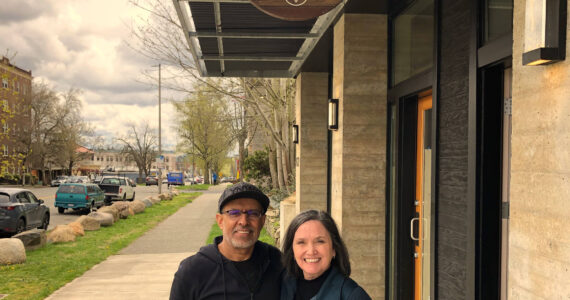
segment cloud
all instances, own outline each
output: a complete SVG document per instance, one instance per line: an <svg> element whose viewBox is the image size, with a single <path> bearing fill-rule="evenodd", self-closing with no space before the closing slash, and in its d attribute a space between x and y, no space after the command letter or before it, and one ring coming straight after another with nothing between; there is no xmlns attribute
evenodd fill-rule
<svg viewBox="0 0 570 300"><path fill-rule="evenodd" d="M128 0L2 0L0 11L0 50L9 49L8 54L17 54L11 62L19 67L31 71L35 78L50 84L60 91L73 87L83 91L81 98L84 104L84 118L95 127L96 132L108 138L126 133L129 123L139 123L145 119L154 127L158 127L157 87L143 83L149 81L141 79L143 70L154 72L156 62L139 55L127 45L126 41L130 36L130 30L126 24L136 24L137 20L144 20L147 13L130 5ZM175 122L169 116L174 115L173 108L166 100L171 97L180 97L163 90L163 141L165 145L174 145L176 141L175 132L171 128Z"/></svg>
<svg viewBox="0 0 570 300"><path fill-rule="evenodd" d="M20 22L34 19L41 15L50 14L54 11L51 1L23 0L2 0L0 12L0 24L16 23Z"/></svg>

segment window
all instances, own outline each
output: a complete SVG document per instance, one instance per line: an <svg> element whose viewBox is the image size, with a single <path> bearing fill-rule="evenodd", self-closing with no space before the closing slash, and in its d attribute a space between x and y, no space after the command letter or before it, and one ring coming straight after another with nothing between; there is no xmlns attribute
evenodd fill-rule
<svg viewBox="0 0 570 300"><path fill-rule="evenodd" d="M2 108L4 112L7 112L9 109L9 105L7 100L2 100Z"/></svg>
<svg viewBox="0 0 570 300"><path fill-rule="evenodd" d="M24 192L22 192L18 194L17 193L16 198L21 203L30 203L30 200L28 198L26 193Z"/></svg>
<svg viewBox="0 0 570 300"><path fill-rule="evenodd" d="M4 156L8 156L9 152L8 151L8 147L7 145L3 145L3 154Z"/></svg>
<svg viewBox="0 0 570 300"><path fill-rule="evenodd" d="M39 202L37 198L36 199L35 195L29 192L26 192L27 196L31 203L37 203Z"/></svg>
<svg viewBox="0 0 570 300"><path fill-rule="evenodd" d="M8 123L4 123L3 126L3 132L4 134L8 134L9 130L9 128Z"/></svg>
<svg viewBox="0 0 570 300"><path fill-rule="evenodd" d="M484 16L484 27L482 40L483 44L492 41L509 33L512 33L513 27L513 0L485 0L484 11L483 18Z"/></svg>
<svg viewBox="0 0 570 300"><path fill-rule="evenodd" d="M5 78L2 79L2 84L3 88L7 89L8 87L8 80Z"/></svg>
<svg viewBox="0 0 570 300"><path fill-rule="evenodd" d="M391 74L391 82L392 86L430 69L433 64L433 57L434 7L433 0L419 0L414 2L411 6L395 17L392 23L392 30L391 37L392 41Z"/></svg>

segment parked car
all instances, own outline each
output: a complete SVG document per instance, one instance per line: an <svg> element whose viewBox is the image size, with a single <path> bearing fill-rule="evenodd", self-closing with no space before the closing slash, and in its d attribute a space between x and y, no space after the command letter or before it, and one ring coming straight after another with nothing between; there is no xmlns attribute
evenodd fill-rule
<svg viewBox="0 0 570 300"><path fill-rule="evenodd" d="M60 184L65 183L67 182L68 176L58 176L50 182L50 185L53 187L59 186Z"/></svg>
<svg viewBox="0 0 570 300"><path fill-rule="evenodd" d="M47 229L50 221L50 215L49 208L45 205L43 200L39 199L29 190L17 188L0 188L0 231L12 234L20 233L29 229L36 228Z"/></svg>
<svg viewBox="0 0 570 300"><path fill-rule="evenodd" d="M105 205L105 194L96 184L70 183L66 183L59 186L55 196L55 206L58 210L58 213L63 214L65 209L82 210L89 212L93 210L93 208L99 208Z"/></svg>
<svg viewBox="0 0 570 300"><path fill-rule="evenodd" d="M146 187L147 186L152 185L158 185L158 181L157 177L153 176L147 176L145 180Z"/></svg>
<svg viewBox="0 0 570 300"><path fill-rule="evenodd" d="M127 182L127 177L122 177L113 176L111 177L104 177L99 184L99 186L105 193L105 200L108 204L113 200L126 200L133 201L135 198L135 192L132 186Z"/></svg>

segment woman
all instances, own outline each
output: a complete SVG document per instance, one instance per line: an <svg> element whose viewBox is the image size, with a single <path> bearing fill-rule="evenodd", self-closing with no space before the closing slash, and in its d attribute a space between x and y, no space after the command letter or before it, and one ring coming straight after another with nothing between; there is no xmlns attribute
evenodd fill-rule
<svg viewBox="0 0 570 300"><path fill-rule="evenodd" d="M354 281L348 277L351 271L348 252L345 245L340 236L335 222L329 214L323 211L309 210L301 213L294 218L288 228L283 245L283 263L288 272L284 279L281 292L281 300L320 300L339 299L364 300L371 299L367 293Z"/></svg>

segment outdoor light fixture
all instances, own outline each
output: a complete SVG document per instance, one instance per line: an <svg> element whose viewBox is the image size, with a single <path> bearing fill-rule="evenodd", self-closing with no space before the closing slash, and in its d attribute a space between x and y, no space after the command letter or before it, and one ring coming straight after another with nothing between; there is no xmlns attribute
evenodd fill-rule
<svg viewBox="0 0 570 300"><path fill-rule="evenodd" d="M533 66L553 63L565 59L566 30L567 0L526 0L524 38L523 65Z"/></svg>
<svg viewBox="0 0 570 300"><path fill-rule="evenodd" d="M338 110L339 100L337 99L329 99L328 120L328 129L331 130L337 130L338 128Z"/></svg>
<svg viewBox="0 0 570 300"><path fill-rule="evenodd" d="M293 143L298 144L299 142L299 125L295 124L293 125L292 126L292 139Z"/></svg>

